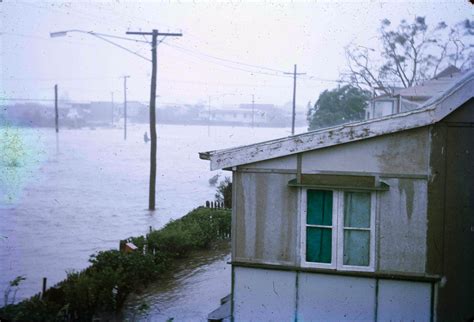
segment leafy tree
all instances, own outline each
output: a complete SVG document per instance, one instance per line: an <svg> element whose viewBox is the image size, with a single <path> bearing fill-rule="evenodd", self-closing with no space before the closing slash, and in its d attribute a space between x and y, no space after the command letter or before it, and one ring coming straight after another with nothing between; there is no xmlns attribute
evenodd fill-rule
<svg viewBox="0 0 474 322"><path fill-rule="evenodd" d="M390 95L392 87L409 87L417 84L424 80L432 78L442 70L451 65L460 69L469 68L474 58L474 45L472 37L474 33L474 21L467 19L456 24L452 27L441 21L434 29L429 27L424 17L417 17L410 23L405 20L401 20L400 24L394 28L390 20L386 19L382 20L379 35L382 50L378 53L375 49L353 44L346 47L346 53L348 72L343 74L343 79L353 85L363 89L379 90Z"/></svg>
<svg viewBox="0 0 474 322"><path fill-rule="evenodd" d="M320 95L314 106L308 110L307 118L309 126L308 130L313 130L359 120L364 119L365 108L370 97L370 92L362 90L356 87L347 85L331 90L326 90L322 93Z"/></svg>
<svg viewBox="0 0 474 322"><path fill-rule="evenodd" d="M230 178L229 177L225 177L225 179L219 183L219 184L216 190L215 198L217 202L222 202L224 203L224 207L228 209L232 208L232 183Z"/></svg>

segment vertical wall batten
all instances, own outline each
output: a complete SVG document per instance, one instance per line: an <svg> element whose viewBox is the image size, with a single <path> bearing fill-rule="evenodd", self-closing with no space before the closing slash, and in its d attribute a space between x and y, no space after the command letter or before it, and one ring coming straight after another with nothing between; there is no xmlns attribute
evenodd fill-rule
<svg viewBox="0 0 474 322"><path fill-rule="evenodd" d="M300 153L298 153L297 156L297 175L296 180L297 178L297 183L299 184L301 183L302 167L302 159L303 155Z"/></svg>
<svg viewBox="0 0 474 322"><path fill-rule="evenodd" d="M430 322L434 322L434 303L435 289L434 284L436 283L431 283L431 301L430 306L431 304L430 313Z"/></svg>
<svg viewBox="0 0 474 322"><path fill-rule="evenodd" d="M232 265L231 268L231 299L230 297L231 305L231 322L234 322L234 303L235 285L235 272L234 265Z"/></svg>
<svg viewBox="0 0 474 322"><path fill-rule="evenodd" d="M374 312L374 321L378 321L378 302L379 294L378 296L379 290L379 280L377 277L375 280L375 295Z"/></svg>
<svg viewBox="0 0 474 322"><path fill-rule="evenodd" d="M298 322L298 315L299 297L299 272L296 272L295 281L295 286L296 290L295 295L295 316L294 321L297 322Z"/></svg>

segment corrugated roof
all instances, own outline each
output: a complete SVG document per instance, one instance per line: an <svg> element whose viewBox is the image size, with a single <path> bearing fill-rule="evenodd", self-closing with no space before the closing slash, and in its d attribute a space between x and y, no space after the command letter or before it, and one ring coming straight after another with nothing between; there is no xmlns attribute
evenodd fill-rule
<svg viewBox="0 0 474 322"><path fill-rule="evenodd" d="M254 144L227 149L199 153L200 158L210 161L211 170L233 167L239 165L262 161L308 151L392 133L429 125L438 122L474 96L474 71L470 71L439 93L427 101L418 109L377 119L373 119L304 133L292 136Z"/></svg>
<svg viewBox="0 0 474 322"><path fill-rule="evenodd" d="M453 84L455 84L458 80L462 78L463 74L461 73L456 73L454 74L449 74L443 77L433 78L435 79L428 80L418 85L411 87L402 89L395 91L394 95L400 95L407 98L430 98L434 96L438 95L443 92Z"/></svg>

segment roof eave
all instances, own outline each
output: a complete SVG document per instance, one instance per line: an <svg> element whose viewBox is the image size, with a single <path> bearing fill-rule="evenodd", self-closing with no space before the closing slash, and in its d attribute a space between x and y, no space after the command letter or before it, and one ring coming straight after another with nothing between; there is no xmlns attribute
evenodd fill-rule
<svg viewBox="0 0 474 322"><path fill-rule="evenodd" d="M336 145L360 140L410 129L431 125L442 119L473 97L474 89L474 72L471 72L444 92L424 103L419 109L378 119L374 119L339 126L317 131L312 131L289 137L244 146L221 150L199 153L201 159L210 160L211 170L234 167L239 165L257 162Z"/></svg>

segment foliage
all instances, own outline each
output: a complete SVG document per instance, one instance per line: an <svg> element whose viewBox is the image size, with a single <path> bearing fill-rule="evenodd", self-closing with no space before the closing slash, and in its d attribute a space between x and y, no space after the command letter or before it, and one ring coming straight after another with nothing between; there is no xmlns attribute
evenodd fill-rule
<svg viewBox="0 0 474 322"><path fill-rule="evenodd" d="M16 294L22 281L26 279L24 276L17 276L16 278L10 281L8 286L5 290L4 293L4 306L15 302L16 296ZM13 291L13 294L10 300L10 295Z"/></svg>
<svg viewBox="0 0 474 322"><path fill-rule="evenodd" d="M340 124L363 119L365 113L364 109L370 97L370 93L349 85L348 85L331 90L326 90L322 93L320 95L314 106L308 110L307 118L310 131L321 128L328 127Z"/></svg>
<svg viewBox="0 0 474 322"><path fill-rule="evenodd" d="M102 251L90 257L91 266L80 272L69 272L67 278L54 287L47 290L42 298L38 295L15 305L7 305L0 309L0 319L8 319L18 321L90 321L99 314L105 312L119 312L123 305L127 296L132 292L138 291L157 279L164 272L172 267L172 260L179 257L183 257L191 251L208 247L216 239L230 238L230 228L231 216L229 210L218 210L203 208L197 208L185 216L169 223L161 230L150 232L147 236L133 237L128 239L139 248L134 252L123 252L116 250ZM18 277L13 282L18 287L22 277Z"/></svg>
<svg viewBox="0 0 474 322"><path fill-rule="evenodd" d="M232 183L230 178L229 177L225 177L225 179L219 183L218 188L217 186L215 197L216 201L220 203L223 202L224 204L224 208L229 209L233 208L232 207Z"/></svg>
<svg viewBox="0 0 474 322"><path fill-rule="evenodd" d="M466 19L450 27L444 22L440 22L436 27L430 28L424 17L416 17L412 23L402 19L398 26L393 28L390 20L386 19L382 20L379 32L379 39L381 43L381 52L377 52L375 49L353 44L346 47L346 53L348 72L343 77L349 83L362 89L380 90L389 95L393 87L411 87L424 80L432 78L438 73L450 65L460 68L469 68L469 64L474 60L474 44L471 39L474 34L474 21Z"/></svg>
<svg viewBox="0 0 474 322"><path fill-rule="evenodd" d="M196 208L193 212L179 220L173 221L167 224L164 229L150 233L147 237L148 245L148 249L152 252L156 252L168 254L174 258L182 257L190 251L196 249L205 248L209 246L211 242L219 238L228 238L230 235L230 212L226 210L215 210L204 208Z"/></svg>

